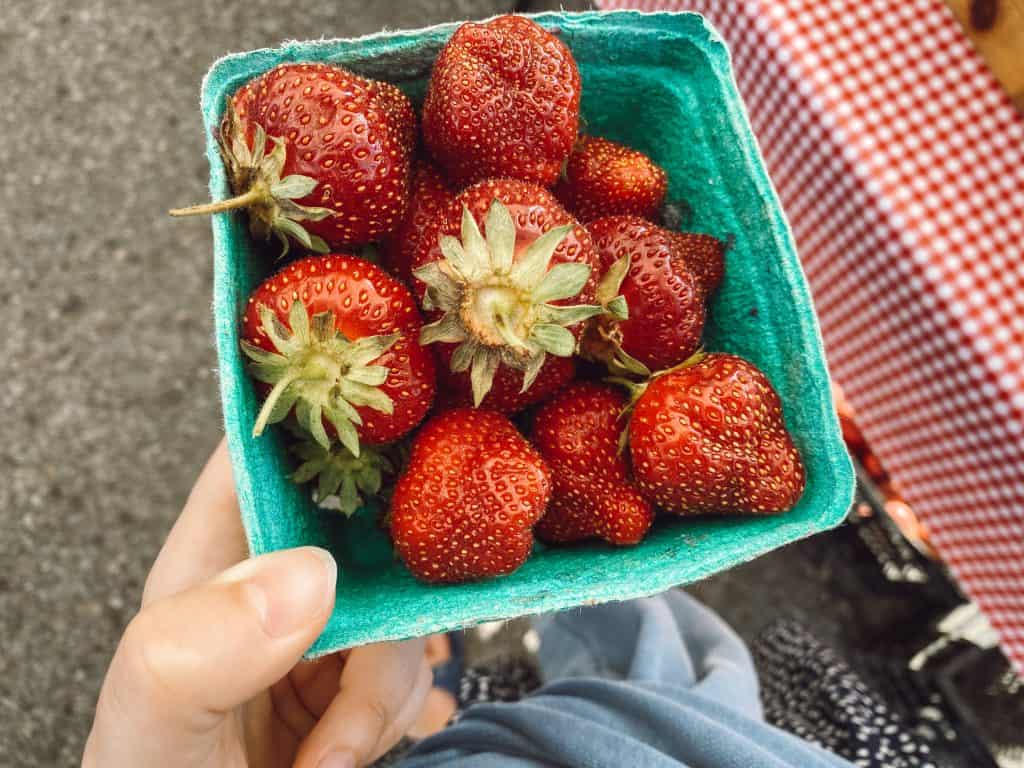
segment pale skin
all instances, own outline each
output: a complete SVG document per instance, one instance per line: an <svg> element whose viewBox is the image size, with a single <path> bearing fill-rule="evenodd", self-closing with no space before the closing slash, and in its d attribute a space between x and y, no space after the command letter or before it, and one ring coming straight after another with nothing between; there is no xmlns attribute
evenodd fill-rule
<svg viewBox="0 0 1024 768"><path fill-rule="evenodd" d="M211 456L147 578L140 611L127 627L108 670L83 758L83 768L171 767L212 768L347 768L368 765L393 746L408 731L434 731L454 706L448 694L431 689L430 661L445 656L446 647L439 652L424 639L365 646L307 662L301 656L322 630L332 610L337 569L328 552L309 546L248 559L226 448L223 441ZM420 718L428 696L435 705L441 694L441 715L434 705Z"/></svg>

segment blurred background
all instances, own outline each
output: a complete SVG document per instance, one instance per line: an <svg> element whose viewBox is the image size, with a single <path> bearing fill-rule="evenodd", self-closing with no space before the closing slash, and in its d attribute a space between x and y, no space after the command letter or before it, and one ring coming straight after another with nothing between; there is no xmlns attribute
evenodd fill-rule
<svg viewBox="0 0 1024 768"><path fill-rule="evenodd" d="M589 2L500 2L496 0L409 0L402 2L290 3L178 0L147 4L121 0L6 0L0 47L6 108L0 111L0 236L4 245L0 283L3 437L0 461L0 766L73 766L79 759L100 682L121 631L136 610L146 572L204 460L221 435L210 309L211 252L208 220L169 220L167 208L206 199L207 172L198 107L199 82L210 62L227 52L275 45L283 40L349 36L512 11L588 8ZM941 705L950 765L984 766L986 745L1002 745L1005 766L1022 754L1002 730L1023 713L1019 686L982 626L977 656L957 663L979 700L963 700L952 671L945 678L906 677L906 660L938 641L940 654L961 643L936 627L963 599L941 569L908 543L885 511L884 475L868 466L849 527L797 544L699 584L693 590L752 640L769 619L784 612L862 661L860 671L869 678L898 680L908 710ZM502 652L514 650L519 636L505 631L492 636ZM952 690L948 701L927 699L940 682ZM499 652L478 643L477 656Z"/></svg>

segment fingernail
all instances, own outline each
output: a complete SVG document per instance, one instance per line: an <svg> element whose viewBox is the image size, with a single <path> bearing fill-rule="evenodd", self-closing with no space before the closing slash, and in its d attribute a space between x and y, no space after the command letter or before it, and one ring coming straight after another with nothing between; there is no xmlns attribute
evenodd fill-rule
<svg viewBox="0 0 1024 768"><path fill-rule="evenodd" d="M356 764L354 756L349 752L335 752L324 757L318 765L318 768L355 768Z"/></svg>
<svg viewBox="0 0 1024 768"><path fill-rule="evenodd" d="M243 578L251 589L253 600L260 612L264 629L270 637L285 637L306 627L326 613L334 602L337 571L335 560L326 550L316 547L304 547L264 556L247 562L251 569Z"/></svg>

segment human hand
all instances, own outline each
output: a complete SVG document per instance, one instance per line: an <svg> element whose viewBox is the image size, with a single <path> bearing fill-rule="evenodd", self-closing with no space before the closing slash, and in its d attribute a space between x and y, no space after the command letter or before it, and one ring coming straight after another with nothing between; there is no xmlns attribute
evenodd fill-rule
<svg viewBox="0 0 1024 768"><path fill-rule="evenodd" d="M191 768L278 768L351 768L368 764L392 747L415 720L432 682L422 640L371 645L305 662L300 658L325 625L333 606L337 565L326 551L309 546L248 559L226 448L223 440L207 463L147 579L141 609L125 631L106 675L83 759L84 768L184 766Z"/></svg>

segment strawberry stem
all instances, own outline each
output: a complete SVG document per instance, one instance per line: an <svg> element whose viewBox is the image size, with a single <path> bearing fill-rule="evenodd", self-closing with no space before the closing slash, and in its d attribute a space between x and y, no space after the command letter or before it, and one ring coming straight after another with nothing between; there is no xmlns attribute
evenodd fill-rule
<svg viewBox="0 0 1024 768"><path fill-rule="evenodd" d="M694 366L700 363L709 354L701 346L687 358L681 362L673 366L656 372L651 375L651 380L665 375L683 370Z"/></svg>
<svg viewBox="0 0 1024 768"><path fill-rule="evenodd" d="M605 378L606 382L621 386L626 389L630 397L630 404L623 412L625 412L643 393L646 390L648 381L640 382L618 376L610 376Z"/></svg>
<svg viewBox="0 0 1024 768"><path fill-rule="evenodd" d="M171 217L179 217L214 214L248 207L253 204L263 201L266 197L266 189L261 189L262 185L255 185L243 194L224 200L172 209L168 212Z"/></svg>
<svg viewBox="0 0 1024 768"><path fill-rule="evenodd" d="M286 142L280 137L268 136L261 125L254 123L252 147L245 128L229 101L218 139L229 182L235 196L225 200L173 209L168 213L174 217L215 214L238 209L248 209L250 230L256 239L269 240L272 235L277 237L283 244L282 256L287 252L290 239L315 252L328 252L328 246L324 239L309 232L303 222L316 222L335 215L335 211L329 208L305 205L296 202L312 196L319 184L316 178L294 174L282 176L287 160ZM272 150L267 152L268 141Z"/></svg>
<svg viewBox="0 0 1024 768"><path fill-rule="evenodd" d="M252 436L255 437L262 435L268 423L270 416L284 391L300 377L300 372L296 371L281 379L275 384L265 399L253 427Z"/></svg>

